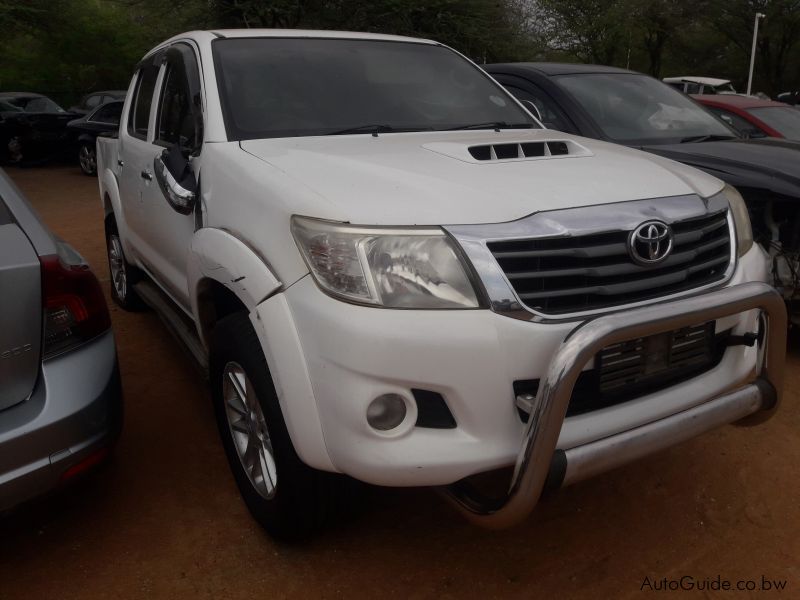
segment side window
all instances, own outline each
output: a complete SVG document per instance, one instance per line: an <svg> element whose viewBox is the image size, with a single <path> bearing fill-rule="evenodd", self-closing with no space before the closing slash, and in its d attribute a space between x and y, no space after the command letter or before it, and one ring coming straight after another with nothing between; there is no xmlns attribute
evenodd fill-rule
<svg viewBox="0 0 800 600"><path fill-rule="evenodd" d="M194 62L187 63L193 56L184 47L181 54L170 54L173 58L168 61L164 78L158 110L156 143L169 147L175 144L184 149L194 148L197 141L203 140L195 140L195 127L190 86L187 76L187 69L196 69Z"/></svg>
<svg viewBox="0 0 800 600"><path fill-rule="evenodd" d="M505 84L506 89L519 100L526 100L532 102L539 110L543 119L543 123L547 128L565 132L570 132L574 133L574 128L569 125L565 116L548 95L541 91L537 88L523 89L515 86ZM532 92L536 89L537 93Z"/></svg>
<svg viewBox="0 0 800 600"><path fill-rule="evenodd" d="M150 111L158 73L158 67L155 65L146 65L141 68L139 74L137 82L132 105L129 111L128 124L128 131L130 135L142 139L147 139Z"/></svg>
<svg viewBox="0 0 800 600"><path fill-rule="evenodd" d="M684 92L687 94L698 94L702 93L702 86L698 84L694 83L686 83L684 87Z"/></svg>
<svg viewBox="0 0 800 600"><path fill-rule="evenodd" d="M100 108L92 115L91 120L95 122L116 125L119 123L123 104L120 102L115 102L105 105Z"/></svg>
<svg viewBox="0 0 800 600"><path fill-rule="evenodd" d="M101 95L91 95L86 98L85 105L86 109L94 109L100 105Z"/></svg>
<svg viewBox="0 0 800 600"><path fill-rule="evenodd" d="M744 118L734 113L718 107L707 106L707 108L740 133L750 138L767 137L765 133Z"/></svg>
<svg viewBox="0 0 800 600"><path fill-rule="evenodd" d="M170 66L165 76L159 109L157 142L170 146L177 143L182 147L188 147L193 143L194 129L190 107L188 84L183 69Z"/></svg>

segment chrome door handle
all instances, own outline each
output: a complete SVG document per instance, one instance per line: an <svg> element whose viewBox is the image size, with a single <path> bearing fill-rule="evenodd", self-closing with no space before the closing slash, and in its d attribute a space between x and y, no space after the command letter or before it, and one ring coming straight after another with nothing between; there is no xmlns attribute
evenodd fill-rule
<svg viewBox="0 0 800 600"><path fill-rule="evenodd" d="M117 163L119 167L123 167L124 165L124 161L120 159L117 159Z"/></svg>
<svg viewBox="0 0 800 600"><path fill-rule="evenodd" d="M140 174L142 178L146 180L147 181L151 181L152 179L152 174L147 171L142 171Z"/></svg>

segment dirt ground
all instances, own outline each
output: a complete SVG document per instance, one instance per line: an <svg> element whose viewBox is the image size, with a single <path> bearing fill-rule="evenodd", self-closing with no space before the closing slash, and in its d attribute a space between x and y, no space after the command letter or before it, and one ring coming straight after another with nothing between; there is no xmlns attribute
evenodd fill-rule
<svg viewBox="0 0 800 600"><path fill-rule="evenodd" d="M286 546L273 543L249 517L225 462L204 384L189 360L152 313L125 314L109 301L119 350L126 405L126 425L112 464L65 493L34 503L0 521L0 598L274 598L297 597L504 598L634 597L649 592L645 577L654 585L665 577L739 581L788 580L782 596L800 598L800 336L792 335L785 402L778 416L757 429L727 427L627 467L549 495L525 525L505 532L488 532L468 524L429 489L367 489L361 511L302 546ZM52 230L73 244L87 258L109 291L97 181L70 167L9 171ZM749 597L748 592L729 592L714 597Z"/></svg>

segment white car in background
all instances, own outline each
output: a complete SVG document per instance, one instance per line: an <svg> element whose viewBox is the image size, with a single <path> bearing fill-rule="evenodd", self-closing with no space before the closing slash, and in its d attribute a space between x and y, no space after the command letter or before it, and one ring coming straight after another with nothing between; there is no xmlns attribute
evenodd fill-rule
<svg viewBox="0 0 800 600"><path fill-rule="evenodd" d="M737 94L737 93L730 80L706 77L686 76L681 77L669 77L662 80L665 83L687 94Z"/></svg>

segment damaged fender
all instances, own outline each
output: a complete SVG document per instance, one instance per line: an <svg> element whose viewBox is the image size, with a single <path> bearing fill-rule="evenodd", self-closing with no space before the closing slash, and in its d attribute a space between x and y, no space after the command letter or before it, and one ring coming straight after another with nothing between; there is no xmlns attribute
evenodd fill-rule
<svg viewBox="0 0 800 600"><path fill-rule="evenodd" d="M204 279L209 279L219 282L235 294L250 312L259 304L280 289L282 285L261 257L249 246L229 232L213 228L202 228L195 233L192 239L188 270L188 287L190 291L191 309L197 323L203 323L198 304L199 286ZM204 344L208 344L205 334L202 330L198 331Z"/></svg>

